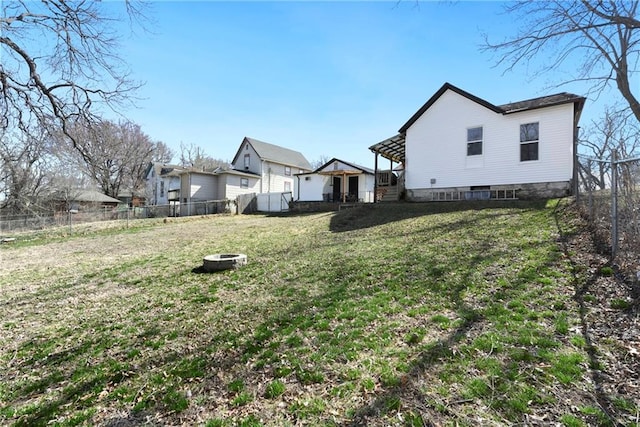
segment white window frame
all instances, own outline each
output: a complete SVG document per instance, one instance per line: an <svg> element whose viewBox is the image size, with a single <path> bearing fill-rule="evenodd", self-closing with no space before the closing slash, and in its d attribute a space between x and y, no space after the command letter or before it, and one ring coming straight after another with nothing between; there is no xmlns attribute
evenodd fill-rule
<svg viewBox="0 0 640 427"><path fill-rule="evenodd" d="M291 176L291 167L289 166L284 166L284 175L287 176Z"/></svg>
<svg viewBox="0 0 640 427"><path fill-rule="evenodd" d="M240 188L249 188L249 179L247 178L240 178Z"/></svg>
<svg viewBox="0 0 640 427"><path fill-rule="evenodd" d="M287 192L291 192L291 182L289 181L285 181L284 184L284 191Z"/></svg>
<svg viewBox="0 0 640 427"><path fill-rule="evenodd" d="M484 135L483 126L476 126L467 128L467 157L475 156L479 156L483 155L483 137ZM476 129L480 129L480 138L474 138L470 135L470 131L478 130ZM480 149L480 153L472 153L471 147L479 145Z"/></svg>
<svg viewBox="0 0 640 427"><path fill-rule="evenodd" d="M520 150L519 149L520 162L539 161L540 155L540 146L539 142L540 138L540 134L539 121L534 122L522 123L519 128ZM535 158L529 158L523 159L523 146L529 146L534 144L536 149ZM536 139L527 139L526 130L523 135L523 127L535 125L536 131Z"/></svg>

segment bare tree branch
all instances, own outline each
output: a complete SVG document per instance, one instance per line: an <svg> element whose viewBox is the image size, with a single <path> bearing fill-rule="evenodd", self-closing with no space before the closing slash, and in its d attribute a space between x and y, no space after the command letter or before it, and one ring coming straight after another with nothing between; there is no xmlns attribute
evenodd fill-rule
<svg viewBox="0 0 640 427"><path fill-rule="evenodd" d="M635 73L640 54L638 49L640 25L637 1L612 0L591 2L587 0L571 1L523 1L507 4L504 11L523 23L518 34L501 42L491 42L486 34L483 49L497 54L496 66L506 66L506 71L512 71L518 66L538 65L534 73L539 74L559 69L574 59L581 65L571 71L573 77L557 84L559 86L570 82L581 81L591 82L591 93L598 95L606 88L613 84L628 104L636 119L640 122L640 103L635 88L630 85L630 79Z"/></svg>
<svg viewBox="0 0 640 427"><path fill-rule="evenodd" d="M116 110L131 102L134 92L141 84L130 80L126 65L118 56L118 39L114 23L120 18L114 13L119 4L89 1L67 2L63 0L30 1L19 0L0 3L2 12L0 19L0 84L0 111L4 120L0 123L1 129L17 128L24 132L37 134L39 129L45 126L59 127L80 151L81 147L69 132L69 123L81 118L86 121L96 120L106 109ZM141 4L127 0L124 12L134 19L142 13Z"/></svg>

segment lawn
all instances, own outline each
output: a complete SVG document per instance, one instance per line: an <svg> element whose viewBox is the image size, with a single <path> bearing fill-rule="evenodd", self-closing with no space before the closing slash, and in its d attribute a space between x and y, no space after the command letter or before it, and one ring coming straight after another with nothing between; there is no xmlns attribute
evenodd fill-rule
<svg viewBox="0 0 640 427"><path fill-rule="evenodd" d="M300 215L213 216L131 222L128 228L78 230L66 237L63 230L23 237L0 248L0 423L12 425L191 425L214 426L359 425L375 426L470 425L637 425L638 402L623 393L606 396L616 409L615 415L604 406L594 371L601 370L585 329L583 298L576 298L583 270L561 244L578 230L575 219L552 202L477 204L407 204L366 206L337 212ZM249 264L238 270L204 274L200 267L205 254L247 253Z"/></svg>

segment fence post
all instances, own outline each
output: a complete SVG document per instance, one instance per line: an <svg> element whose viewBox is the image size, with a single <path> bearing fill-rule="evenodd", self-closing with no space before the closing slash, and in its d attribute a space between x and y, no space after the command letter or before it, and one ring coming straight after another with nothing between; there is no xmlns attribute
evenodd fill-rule
<svg viewBox="0 0 640 427"><path fill-rule="evenodd" d="M612 173L611 194L612 199L611 202L611 261L613 262L616 256L618 244L618 208L617 204L618 200L617 191L618 184L617 183L617 151L613 149L611 157L611 169Z"/></svg>

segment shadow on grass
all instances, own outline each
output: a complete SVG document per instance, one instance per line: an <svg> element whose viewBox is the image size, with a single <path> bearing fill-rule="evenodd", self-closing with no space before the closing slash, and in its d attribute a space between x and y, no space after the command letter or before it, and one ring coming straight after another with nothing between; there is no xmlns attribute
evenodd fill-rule
<svg viewBox="0 0 640 427"><path fill-rule="evenodd" d="M331 217L330 230L337 233L374 227L398 221L434 214L457 212L471 210L477 210L505 208L526 209L534 209L541 210L546 207L547 200L537 201L478 201L407 203L388 203L366 204L353 208L338 211Z"/></svg>
<svg viewBox="0 0 640 427"><path fill-rule="evenodd" d="M292 329L305 331L314 328L314 321L334 313L341 314L345 303L355 306L372 292L385 290L385 283L377 283L370 290L365 283L355 287L349 279L361 270L361 265L355 260L347 258L317 278L325 283L325 291L309 298L306 294L281 296L284 310L274 312L254 324L240 325L234 332L217 331L199 341L200 337L195 337L188 354L178 354L172 351L157 354L144 360L133 375L144 376L146 371L169 372L171 381L179 382L190 376L176 374L177 366L171 366L178 361L193 358L197 362L206 357L206 366L202 368L204 388L213 394L220 391L224 394L225 386L216 374L236 368L243 369L247 378L264 373L257 368L247 365L248 359L268 349L271 343L285 345L286 332ZM483 319L482 313L465 302L464 295L470 282L468 276L460 278L455 286L447 287L438 282L437 278L419 285L435 287L448 295L454 310L462 321L457 328L411 360L412 369L406 374L409 379L418 377L452 353L453 347L468 336L469 332ZM61 392L59 396L32 409L30 413L20 418L24 425L42 425L52 419L68 405L75 405L79 409L92 406L102 388L108 384L115 386L127 380L116 372L97 374ZM458 211L462 207L444 203L425 210L425 205L402 205L402 209L395 209L392 215L375 215L385 210L385 206L373 207L368 214L368 227L442 211ZM403 391L399 387L391 387L377 396L374 401L358 408L348 425L367 425L366 421L386 408L389 400ZM469 249L475 251L464 263L465 270L471 274L484 263L500 259L501 252L492 252L490 247ZM136 401L140 398L152 410L164 411L162 396L152 394L148 396L135 396ZM128 409L126 416L119 415L107 422L114 423L130 420L134 422L140 419L140 410ZM107 347L102 343L96 342L76 353L78 363L85 357L92 356L96 348ZM451 231L473 226L480 217L449 224ZM148 325L149 337L139 333L140 339L151 338L160 333L155 325ZM68 353L61 354L57 360L71 363ZM61 384L60 378L52 378L52 389ZM144 347L134 339L128 344L136 348ZM300 375L299 382L304 383L308 377ZM220 344L232 341L232 345L226 347ZM291 348L285 346L285 351L294 352ZM202 273L197 267L192 273ZM427 229L419 233L429 233ZM394 299L402 295L394 294ZM256 310L261 309L256 302Z"/></svg>
<svg viewBox="0 0 640 427"><path fill-rule="evenodd" d="M606 391L607 380L600 369L602 364L598 355L598 350L594 342L591 331L592 327L589 320L589 309L585 298L593 288L597 281L602 267L610 265L609 261L604 261L595 266L591 265L593 272L582 278L579 271L588 271L588 269L583 269L578 260L576 260L569 246L569 239L574 235L563 230L561 218L563 214L562 210L571 208L572 206L557 204L555 211L555 218L564 254L571 265L573 285L575 290L573 298L577 304L580 318L580 330L586 344L586 350L589 360L589 368L594 387L596 403L603 412L607 419L605 424L610 425L620 426L624 425L616 420L614 403ZM594 234L594 230L590 230L594 250L603 251L606 247L600 235Z"/></svg>

